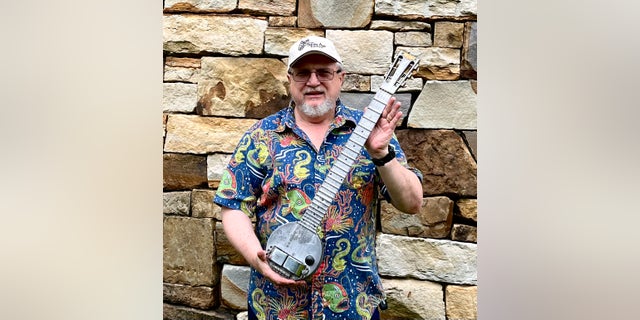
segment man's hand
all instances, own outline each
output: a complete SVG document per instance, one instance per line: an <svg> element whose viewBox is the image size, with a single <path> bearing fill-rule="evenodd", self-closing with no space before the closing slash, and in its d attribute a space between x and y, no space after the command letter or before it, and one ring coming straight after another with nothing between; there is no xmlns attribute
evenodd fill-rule
<svg viewBox="0 0 640 320"><path fill-rule="evenodd" d="M257 251L257 255L252 264L253 268L255 269L276 285L281 286L294 286L303 285L307 283L303 280L294 280L286 278L280 275L271 269L268 263L268 259L264 250Z"/></svg>
<svg viewBox="0 0 640 320"><path fill-rule="evenodd" d="M380 118L372 130L365 144L366 149L373 158L383 158L388 152L388 146L396 128L402 117L402 112L399 111L401 103L396 101L396 97L391 97L382 113Z"/></svg>

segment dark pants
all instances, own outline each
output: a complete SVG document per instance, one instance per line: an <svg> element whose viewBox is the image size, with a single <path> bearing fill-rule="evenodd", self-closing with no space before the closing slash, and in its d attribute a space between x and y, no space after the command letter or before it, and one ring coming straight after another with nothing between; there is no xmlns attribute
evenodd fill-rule
<svg viewBox="0 0 640 320"><path fill-rule="evenodd" d="M251 320L258 320L256 316L250 307L248 307L248 319ZM373 315L372 316L371 320L379 320L380 318L379 312L378 308L376 308ZM326 319L329 320L331 319Z"/></svg>

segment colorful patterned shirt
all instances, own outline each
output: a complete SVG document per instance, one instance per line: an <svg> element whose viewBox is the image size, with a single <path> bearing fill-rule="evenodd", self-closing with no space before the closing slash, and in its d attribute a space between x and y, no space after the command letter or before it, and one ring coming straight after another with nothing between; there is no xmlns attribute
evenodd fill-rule
<svg viewBox="0 0 640 320"><path fill-rule="evenodd" d="M252 268L248 292L248 303L259 319L324 319L369 319L384 295L378 271L375 250L375 213L379 204L379 193L389 200L389 196L367 150L363 148L340 188L319 229L319 237L325 241L323 260L306 285L295 287L277 287ZM225 207L241 210L250 217L256 217L256 232L264 249L270 233L283 223L300 220L327 174L363 113L345 106L338 100L335 118L319 150L315 149L309 138L295 123L292 105L258 122L244 134L232 156L229 165L223 173L214 202ZM408 167L405 156L395 136L391 142L400 163L414 172L420 180L422 176L418 170Z"/></svg>

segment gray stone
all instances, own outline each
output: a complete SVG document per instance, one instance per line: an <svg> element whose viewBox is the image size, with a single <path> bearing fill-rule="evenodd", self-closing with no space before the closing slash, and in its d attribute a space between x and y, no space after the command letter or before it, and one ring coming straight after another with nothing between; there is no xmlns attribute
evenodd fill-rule
<svg viewBox="0 0 640 320"><path fill-rule="evenodd" d="M215 154L211 154L207 156L207 175L208 183L211 188L217 188L220 182L221 177L223 172L226 168L231 158L231 154L221 154L217 153Z"/></svg>
<svg viewBox="0 0 640 320"><path fill-rule="evenodd" d="M391 235L380 233L377 238L376 245L376 251L378 255L378 263L380 274L384 276L395 277L409 277L417 279L457 284L477 284L477 245L472 243L453 242L448 240L428 239Z"/></svg>
<svg viewBox="0 0 640 320"><path fill-rule="evenodd" d="M477 130L477 111L476 94L472 89L469 81L427 81L421 93L415 102L408 120L408 126L414 128L452 129L471 130Z"/></svg>
<svg viewBox="0 0 640 320"><path fill-rule="evenodd" d="M176 215L189 216L190 205L191 191L181 191L179 192L167 192L163 193L163 213Z"/></svg>
<svg viewBox="0 0 640 320"><path fill-rule="evenodd" d="M247 310L248 291L250 272L250 267L229 265L225 264L222 269L221 284L221 291L222 303L229 308L236 310Z"/></svg>
<svg viewBox="0 0 640 320"><path fill-rule="evenodd" d="M475 130L473 131L462 131L464 137L470 150L470 151L476 160L478 158L477 141L477 131ZM473 87L473 82L472 85Z"/></svg>
<svg viewBox="0 0 640 320"><path fill-rule="evenodd" d="M431 34L427 32L409 31L411 32L396 32L394 41L395 45L402 46L421 46L425 47L427 46L431 46L433 43L431 39Z"/></svg>
<svg viewBox="0 0 640 320"><path fill-rule="evenodd" d="M462 53L461 72L461 76L468 78L475 79L477 78L477 22L466 22L465 25L465 34Z"/></svg>

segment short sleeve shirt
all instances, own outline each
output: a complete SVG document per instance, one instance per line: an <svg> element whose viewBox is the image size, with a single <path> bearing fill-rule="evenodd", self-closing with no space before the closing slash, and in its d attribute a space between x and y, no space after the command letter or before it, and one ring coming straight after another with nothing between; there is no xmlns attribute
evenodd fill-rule
<svg viewBox="0 0 640 320"><path fill-rule="evenodd" d="M369 319L384 295L378 271L375 250L375 216L381 195L389 201L389 196L367 150L362 148L324 217L317 234L324 240L324 256L317 270L309 279L307 285L296 287L280 287L273 284L252 268L248 292L248 304L259 319L323 319ZM220 184L214 199L216 204L243 212L256 220L256 234L264 249L271 233L279 226L285 223L300 220L361 117L362 111L346 107L338 100L335 119L318 151L295 122L292 105L259 121L244 134L231 157L229 164L223 172ZM421 172L408 166L405 156L395 136L391 142L395 150L398 161L422 179Z"/></svg>

